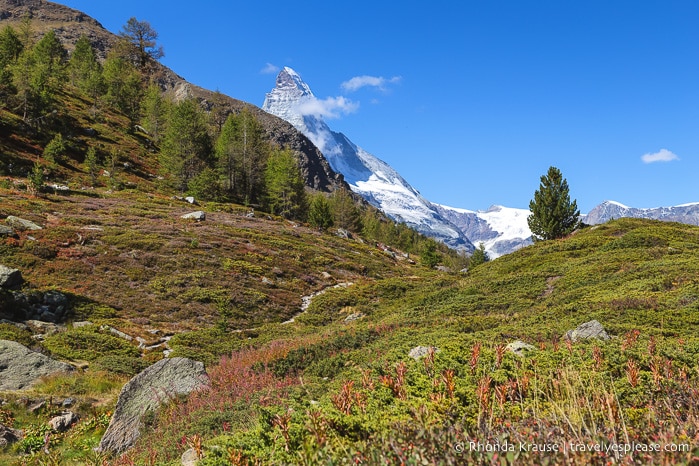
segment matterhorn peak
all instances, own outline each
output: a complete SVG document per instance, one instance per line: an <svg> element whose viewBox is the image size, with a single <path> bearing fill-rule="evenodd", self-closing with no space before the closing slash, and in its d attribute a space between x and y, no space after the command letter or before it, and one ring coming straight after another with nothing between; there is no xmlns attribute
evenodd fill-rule
<svg viewBox="0 0 699 466"><path fill-rule="evenodd" d="M285 67L280 72L277 77L275 90L278 90L286 92L291 92L298 91L294 93L299 95L299 97L304 96L314 96L310 88L296 71L289 67Z"/></svg>

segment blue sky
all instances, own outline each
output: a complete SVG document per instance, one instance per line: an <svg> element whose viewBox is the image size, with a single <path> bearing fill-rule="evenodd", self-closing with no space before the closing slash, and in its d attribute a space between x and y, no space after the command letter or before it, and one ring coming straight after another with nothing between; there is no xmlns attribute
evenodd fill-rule
<svg viewBox="0 0 699 466"><path fill-rule="evenodd" d="M191 82L260 106L274 85L277 70L286 65L296 69L320 100L334 105L334 118L326 120L334 130L344 132L353 142L392 165L429 200L461 208L486 209L493 204L526 208L541 177L552 164L562 171L583 214L607 198L635 207L657 207L698 201L697 180L699 166L699 2L664 0L643 1L581 0L404 1L358 0L351 2L312 1L218 2L66 0L62 3L93 16L108 29L117 33L131 16L152 23L166 52L162 62Z"/></svg>

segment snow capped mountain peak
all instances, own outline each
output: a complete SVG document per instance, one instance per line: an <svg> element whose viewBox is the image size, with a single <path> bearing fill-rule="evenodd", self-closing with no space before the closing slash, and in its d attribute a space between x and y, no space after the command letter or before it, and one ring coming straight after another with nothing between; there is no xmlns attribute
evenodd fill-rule
<svg viewBox="0 0 699 466"><path fill-rule="evenodd" d="M310 88L296 71L289 67L284 67L277 77L275 90L278 89L286 91L295 90L293 89L300 91L301 96L314 96Z"/></svg>
<svg viewBox="0 0 699 466"><path fill-rule="evenodd" d="M275 88L267 94L262 109L288 121L311 140L323 154L335 171L342 174L352 190L396 221L405 223L423 234L437 239L452 247L473 251L473 245L459 229L440 215L432 204L423 197L389 165L356 145L343 134L331 130L320 115L304 111L305 105L315 98L310 88L293 69L286 67L278 74Z"/></svg>

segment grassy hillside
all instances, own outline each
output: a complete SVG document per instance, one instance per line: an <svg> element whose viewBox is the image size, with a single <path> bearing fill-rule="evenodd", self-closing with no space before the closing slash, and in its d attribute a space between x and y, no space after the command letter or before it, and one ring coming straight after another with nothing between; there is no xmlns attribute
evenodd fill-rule
<svg viewBox="0 0 699 466"><path fill-rule="evenodd" d="M682 225L632 220L621 220L580 232L565 240L540 243L474 269L467 277L424 274L407 279L387 279L329 292L314 301L306 317L292 328L269 328L269 333L283 333L233 354L212 371L212 390L164 410L132 458L146 458L149 453L166 462L175 459L187 446L182 436L192 444L203 443L204 464L357 464L610 464L678 464L696 461L699 419L696 407L699 291L698 268L699 229ZM613 337L608 341L565 342L564 332L592 319L598 319ZM505 350L505 344L521 339L536 348L520 357ZM625 455L613 450L635 443L642 449L686 449L682 451L643 451ZM438 349L417 361L408 356L409 349L421 345ZM598 446L608 452L570 451L578 445ZM514 452L482 451L510 443L517 446ZM344 317L360 311L365 317L347 324ZM535 451L556 446L567 453Z"/></svg>
<svg viewBox="0 0 699 466"><path fill-rule="evenodd" d="M171 342L175 353L205 360L212 380L210 390L170 404L152 418L136 448L111 464L179 464L179 455L192 446L204 456L198 464L688 464L697 458L699 415L696 410L699 296L699 227L639 220L620 220L585 229L564 240L543 242L474 268L467 275L445 274L393 259L372 247L274 220L250 219L216 204L205 206L211 217L199 225L178 219L188 208L169 199L126 193L117 196L50 198L50 203L24 199L11 205L50 226L32 242L26 238L3 245L3 260L23 269L31 284L70 292L82 317L138 334L140 329L158 327L179 333ZM87 446L94 445L105 425L105 414L125 377L103 361L92 361L92 368L79 375L44 382L36 391L64 397L73 391L101 400L71 433L56 437L52 455L59 464L99 464L104 458L93 458ZM600 321L612 338L571 343L563 338L565 332L593 319ZM240 298L240 312L222 329L216 302L222 296ZM278 324L299 309L301 295L338 283L350 283L315 297L307 311L288 324ZM30 416L17 406L1 411L19 427L39 426L45 413ZM47 351L70 351L69 341L53 338L42 344ZM535 347L520 356L506 350L506 345L519 339ZM86 226L95 227L86 242L64 246ZM47 245L57 240L54 258L41 257L35 243ZM407 355L416 346L433 347L417 360ZM68 330L77 338L99 330ZM119 235L116 225L129 225L129 235ZM639 451L623 454L623 449L635 446ZM95 271L82 280L87 266ZM30 462L47 456L36 452ZM243 306L252 295L254 305Z"/></svg>

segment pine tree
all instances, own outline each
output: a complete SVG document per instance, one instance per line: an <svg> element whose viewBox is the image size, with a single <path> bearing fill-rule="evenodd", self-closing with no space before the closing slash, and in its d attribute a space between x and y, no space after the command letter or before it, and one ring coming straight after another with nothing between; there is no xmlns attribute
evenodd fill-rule
<svg viewBox="0 0 699 466"><path fill-rule="evenodd" d="M89 174L92 186L95 186L97 180L97 176L99 168L99 162L97 154L95 148L91 146L88 149L86 153L84 162L85 164L87 173Z"/></svg>
<svg viewBox="0 0 699 466"><path fill-rule="evenodd" d="M474 252L469 261L469 267L472 268L484 263L490 261L490 258L487 252L486 252L484 244L481 242L478 247Z"/></svg>
<svg viewBox="0 0 699 466"><path fill-rule="evenodd" d="M318 228L321 231L332 226L333 224L333 217L330 203L324 194L321 193L317 193L312 200L309 207L308 220L311 226Z"/></svg>
<svg viewBox="0 0 699 466"><path fill-rule="evenodd" d="M137 123L139 119L142 94L142 78L140 73L128 60L123 57L116 51L112 50L108 55L104 65L103 75L106 92L107 100L110 105L126 114L132 123Z"/></svg>
<svg viewBox="0 0 699 466"><path fill-rule="evenodd" d="M528 218L528 225L536 240L546 240L560 238L569 234L579 226L579 212L575 199L571 202L569 194L569 188L566 180L558 169L552 165L545 176L541 176L541 183L539 189L534 194L534 199L530 201L529 209L532 212Z"/></svg>
<svg viewBox="0 0 699 466"><path fill-rule="evenodd" d="M430 268L434 268L439 262L441 257L437 250L437 244L435 240L430 238L424 242L420 255L420 259L422 264Z"/></svg>
<svg viewBox="0 0 699 466"><path fill-rule="evenodd" d="M275 150L270 155L265 172L266 196L266 205L270 212L288 218L303 219L306 212L306 198L304 181L299 170L297 161L290 150Z"/></svg>

